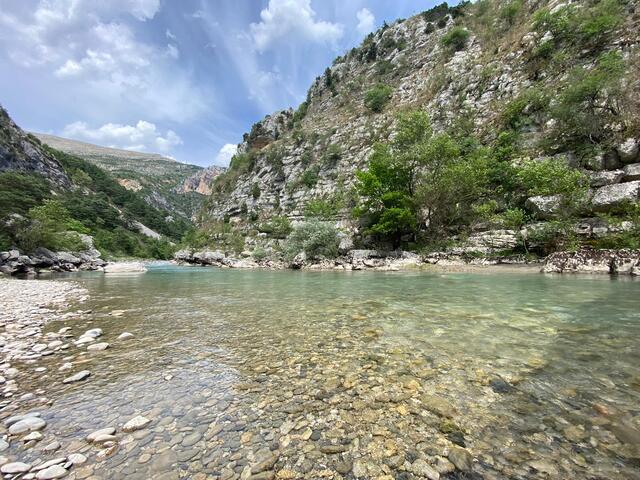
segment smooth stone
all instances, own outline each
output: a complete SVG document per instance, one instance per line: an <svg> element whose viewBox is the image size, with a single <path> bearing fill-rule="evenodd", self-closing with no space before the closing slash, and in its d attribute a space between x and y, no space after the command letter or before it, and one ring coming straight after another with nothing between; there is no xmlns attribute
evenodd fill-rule
<svg viewBox="0 0 640 480"><path fill-rule="evenodd" d="M87 351L101 351L105 350L109 348L110 344L105 342L100 343L92 344L87 347Z"/></svg>
<svg viewBox="0 0 640 480"><path fill-rule="evenodd" d="M54 465L41 471L36 474L36 479L41 480L51 480L64 477L68 474L68 471L60 465Z"/></svg>
<svg viewBox="0 0 640 480"><path fill-rule="evenodd" d="M132 432L144 428L152 422L145 417L139 415L130 420L122 427L125 432Z"/></svg>
<svg viewBox="0 0 640 480"><path fill-rule="evenodd" d="M102 329L99 328L96 328L88 330L81 336L85 337L84 336L96 338L102 336L103 332Z"/></svg>
<svg viewBox="0 0 640 480"><path fill-rule="evenodd" d="M112 435L116 432L115 428L111 427L107 427L93 432L88 435L87 434L86 440L90 442L94 442L96 438L102 435Z"/></svg>
<svg viewBox="0 0 640 480"><path fill-rule="evenodd" d="M77 453L73 453L75 454L70 454L67 459L68 461L74 465L79 465L83 464L87 461L87 457L85 455Z"/></svg>
<svg viewBox="0 0 640 480"><path fill-rule="evenodd" d="M91 371L83 370L63 380L63 383L68 384L66 383L71 383L81 381L87 378L91 375Z"/></svg>
<svg viewBox="0 0 640 480"><path fill-rule="evenodd" d="M59 449L60 449L61 445L58 441L54 441L44 447L43 450L48 453L53 452Z"/></svg>
<svg viewBox="0 0 640 480"><path fill-rule="evenodd" d="M3 451L9 448L9 443L2 439L0 439L0 451Z"/></svg>
<svg viewBox="0 0 640 480"><path fill-rule="evenodd" d="M195 444L202 438L202 434L198 432L195 432L191 434L186 436L183 440L181 444L186 447L187 447L191 446Z"/></svg>
<svg viewBox="0 0 640 480"><path fill-rule="evenodd" d="M42 419L38 417L32 416L34 417L28 417L12 425L9 429L9 434L15 435L23 433L29 431L35 431L43 429L46 425L46 422Z"/></svg>
<svg viewBox="0 0 640 480"><path fill-rule="evenodd" d="M134 335L128 332L124 332L118 336L117 339L118 340L126 340L134 338Z"/></svg>
<svg viewBox="0 0 640 480"><path fill-rule="evenodd" d="M4 424L8 427L16 423L29 417L39 417L41 416L40 412L32 412L22 415L18 415L7 418L9 419L4 420Z"/></svg>
<svg viewBox="0 0 640 480"><path fill-rule="evenodd" d="M52 466L64 463L67 459L64 457L60 457L47 461L32 468L31 472L35 472L43 470Z"/></svg>
<svg viewBox="0 0 640 480"><path fill-rule="evenodd" d="M36 431L34 431L27 435L21 439L25 442L32 441L38 441L42 440L43 436L40 432Z"/></svg>
<svg viewBox="0 0 640 480"><path fill-rule="evenodd" d="M31 469L31 465L21 462L13 462L4 465L0 468L0 472L8 474L23 473L27 472Z"/></svg>
<svg viewBox="0 0 640 480"><path fill-rule="evenodd" d="M92 441L94 443L103 443L117 440L117 438L115 435L105 434L101 434L96 436L95 436Z"/></svg>

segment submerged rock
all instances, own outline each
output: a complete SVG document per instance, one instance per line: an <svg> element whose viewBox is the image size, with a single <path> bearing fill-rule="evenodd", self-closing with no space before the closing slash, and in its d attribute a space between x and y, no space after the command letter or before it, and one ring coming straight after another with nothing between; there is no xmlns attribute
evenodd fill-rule
<svg viewBox="0 0 640 480"><path fill-rule="evenodd" d="M89 377L92 373L90 371L84 370L64 379L63 382L64 384L82 381Z"/></svg>
<svg viewBox="0 0 640 480"><path fill-rule="evenodd" d="M132 432L144 428L151 423L151 420L143 416L139 415L130 420L122 427L125 432Z"/></svg>

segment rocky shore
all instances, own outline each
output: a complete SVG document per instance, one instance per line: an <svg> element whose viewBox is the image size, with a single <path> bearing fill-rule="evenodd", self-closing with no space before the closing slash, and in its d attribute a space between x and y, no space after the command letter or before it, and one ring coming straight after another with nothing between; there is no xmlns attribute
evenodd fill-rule
<svg viewBox="0 0 640 480"><path fill-rule="evenodd" d="M47 376L47 367L38 365L40 360L49 357L59 356L61 361L60 372L65 372L62 384L81 382L91 376L91 371L79 368L87 361L82 359L85 353L74 351L79 348L91 352L98 352L109 348L110 343L97 341L102 335L101 328L91 328L75 339L70 327L64 327L55 332L42 333L45 324L51 321L78 318L91 314L90 310L62 313L74 304L83 302L87 297L87 291L72 282L0 279L0 294L2 299L0 313L0 352L2 359L0 366L0 384L2 388L2 399L0 403L0 473L7 479L26 479L47 480L65 477L86 478L90 475L91 467L81 467L87 460L86 452L90 444L102 446L96 457L99 461L108 455L109 448L113 448L115 428L107 427L88 436L86 445L69 447L69 454L61 453L66 449L55 437L55 432L48 432L46 419L54 401L47 397L47 391L40 389L33 391L23 388L21 381L33 374ZM136 417L130 420L122 427L124 432L132 432L146 426L148 420ZM116 341L125 341L134 336L124 331ZM113 311L111 315L120 316L123 312Z"/></svg>
<svg viewBox="0 0 640 480"><path fill-rule="evenodd" d="M447 269L474 268L509 266L513 267L520 266L548 273L581 273L626 274L640 277L640 250L600 250L585 249L575 252L561 252L555 253L540 261L533 261L522 255L494 256L480 256L462 252L437 252L424 255L404 251L352 250L335 259L314 261L308 260L304 254L299 254L290 262L269 259L258 261L248 256L237 258L218 250L206 250L198 251L180 250L175 255L175 259L179 264L190 265L212 266L222 268L246 268L324 270L343 270L352 271L363 270L394 271L424 269L435 267Z"/></svg>
<svg viewBox="0 0 640 480"><path fill-rule="evenodd" d="M18 250L11 250L0 253L0 274L5 274L11 276L25 275L30 276L45 272L67 272L90 271L102 271L106 273L141 273L147 270L142 261L124 262L107 262L100 258L100 253L96 250L76 253L66 252L53 252L45 248L38 248L32 255L24 255Z"/></svg>

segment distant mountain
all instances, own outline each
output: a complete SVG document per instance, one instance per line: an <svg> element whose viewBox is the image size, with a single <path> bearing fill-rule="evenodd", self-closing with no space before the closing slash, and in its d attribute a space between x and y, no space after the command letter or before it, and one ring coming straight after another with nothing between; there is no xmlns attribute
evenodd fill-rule
<svg viewBox="0 0 640 480"><path fill-rule="evenodd" d="M158 154L147 153L104 147L87 143L36 132L32 134L41 141L62 152L82 158L109 172L121 185L130 190L140 193L150 205L167 210L174 214L189 219L200 207L203 198L198 190L194 189L190 190L184 188L185 180L196 174L203 171L203 168L195 165L181 163Z"/></svg>
<svg viewBox="0 0 640 480"><path fill-rule="evenodd" d="M173 175L168 168L158 176L138 174L137 180L123 179L116 180L112 175L93 163L80 157L54 149L32 134L28 134L15 124L4 109L0 106L0 251L15 248L29 255L42 247L54 251L83 251L88 246L81 238L93 237L92 244L105 255L112 256L168 258L173 252L172 242L177 242L193 226L189 220L176 215L175 209L154 206L140 193L151 192L156 204L165 199L150 186L152 181L176 184L199 166L180 172L181 163L159 160L158 164L170 162L179 172ZM138 158L131 162L140 168L146 160ZM140 186L132 187L134 181L140 182Z"/></svg>
<svg viewBox="0 0 640 480"><path fill-rule="evenodd" d="M212 185L215 179L226 171L226 167L216 166L214 165L199 171L186 179L178 190L179 193L197 192L203 195L210 195L212 191Z"/></svg>

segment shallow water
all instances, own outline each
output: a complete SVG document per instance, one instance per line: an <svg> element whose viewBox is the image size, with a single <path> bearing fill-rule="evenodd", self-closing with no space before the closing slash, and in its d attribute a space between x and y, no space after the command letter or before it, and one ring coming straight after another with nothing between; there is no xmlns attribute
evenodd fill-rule
<svg viewBox="0 0 640 480"><path fill-rule="evenodd" d="M455 471L442 478L640 478L640 282L628 279L507 273L418 273L247 271L157 266L142 275L77 274L60 279L78 281L90 291L90 300L77 307L94 313L46 326L49 332L70 325L76 337L89 328L101 327L111 347L103 352L85 352L84 347L71 346L75 371L90 370L93 375L85 382L63 385L62 354L38 361L49 370L20 385L44 390L55 403L42 414L49 424L43 433L60 441L63 452L79 451L90 457L86 465L73 471L75 478L247 478L250 468L273 455L264 467L282 478L418 478L418 458L444 471L452 467L445 459L454 444L465 445L474 458L473 472L464 477ZM99 449L83 440L88 433L110 425L118 429L119 448L104 460L95 457ZM122 424L140 413L153 420L148 428L129 435L121 431ZM44 457L36 447L19 455L26 460ZM134 333L135 339L124 342L115 339L123 331ZM108 315L116 309L127 310L122 317ZM271 478L264 471L254 478ZM199 471L210 476L193 477Z"/></svg>

